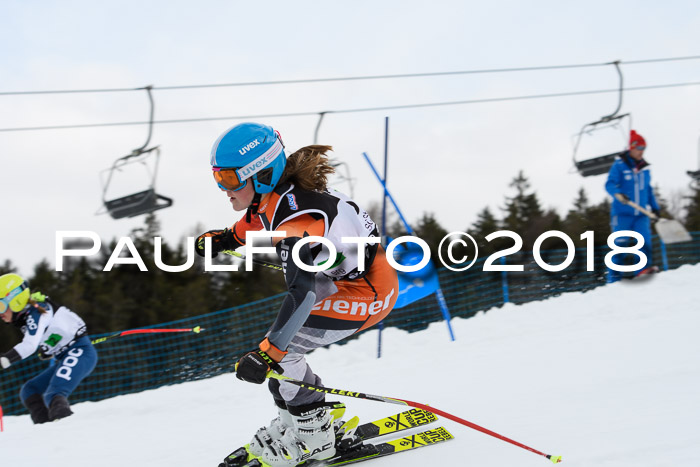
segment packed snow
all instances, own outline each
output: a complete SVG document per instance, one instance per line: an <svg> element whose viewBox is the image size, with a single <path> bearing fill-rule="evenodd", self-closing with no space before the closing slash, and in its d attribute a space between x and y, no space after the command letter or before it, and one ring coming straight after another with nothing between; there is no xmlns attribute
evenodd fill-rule
<svg viewBox="0 0 700 467"><path fill-rule="evenodd" d="M327 386L411 400L432 405L543 452L564 457L561 465L596 467L698 465L700 458L700 264L656 275L645 281L615 283L584 293L570 293L551 299L517 306L510 304L467 319L453 319L456 342L451 342L444 322L433 323L427 330L411 334L395 329L384 330L382 359L376 359L377 331L368 332L348 344L315 351L308 360ZM256 429L274 417L275 411L265 387L241 382L231 374L100 401L75 404L73 417L42 425L33 426L28 416L4 417L4 432L0 434L0 467L180 467L215 467L233 449L247 442ZM378 467L445 465L525 467L551 465L546 458L443 418L432 426L444 425L456 438L449 442L366 463ZM346 398L349 413L366 421L402 410L401 406Z"/></svg>

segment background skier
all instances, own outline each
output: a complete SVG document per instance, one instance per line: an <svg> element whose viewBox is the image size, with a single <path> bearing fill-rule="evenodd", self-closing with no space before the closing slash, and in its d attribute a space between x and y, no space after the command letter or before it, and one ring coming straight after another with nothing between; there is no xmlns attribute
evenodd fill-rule
<svg viewBox="0 0 700 467"><path fill-rule="evenodd" d="M20 329L24 336L22 341L0 357L0 366L4 369L21 360L31 356L38 350L39 357L45 360L55 358L54 364L24 384L20 392L20 398L29 411L33 422L37 424L64 418L72 414L67 397L74 391L82 380L91 373L97 363L97 353L90 341L84 321L76 314L64 306L58 305L40 292L31 293L27 282L17 274L0 275L0 316L3 322L14 325Z"/></svg>

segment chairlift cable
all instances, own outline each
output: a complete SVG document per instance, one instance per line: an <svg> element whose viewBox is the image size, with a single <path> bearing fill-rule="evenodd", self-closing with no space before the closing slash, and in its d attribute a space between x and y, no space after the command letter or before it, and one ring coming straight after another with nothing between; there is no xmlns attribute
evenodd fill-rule
<svg viewBox="0 0 700 467"><path fill-rule="evenodd" d="M212 117L173 119L146 121L114 122L83 124L4 128L0 128L0 132L55 130L140 125L207 122L211 121L259 119L310 116L317 116L322 112L316 111L307 111L305 112L298 112ZM600 90L590 90L518 96L499 97L467 100L436 102L430 103L397 105L331 110L323 111L324 114L335 114L395 110L401 110L413 108L423 108L456 105L463 105L538 99L613 93L619 93L620 89L604 89ZM700 81L676 83L630 87L623 90L629 92L668 88L674 88L700 85Z"/></svg>
<svg viewBox="0 0 700 467"><path fill-rule="evenodd" d="M605 63L591 63L577 64L503 68L453 71L395 74L336 77L261 81L222 83L196 84L191 85L151 86L152 90L178 90L207 88L273 85L303 84L308 83L354 81L367 80L396 79L440 76L516 72L539 71L584 68L607 66L610 62ZM0 92L0 96L21 95L61 94L82 93L102 93L139 91L145 89L142 87L135 88L108 88L53 90L23 91L10 91ZM673 57L624 61L618 62L625 65L644 64L662 62L683 61L700 59L700 55Z"/></svg>

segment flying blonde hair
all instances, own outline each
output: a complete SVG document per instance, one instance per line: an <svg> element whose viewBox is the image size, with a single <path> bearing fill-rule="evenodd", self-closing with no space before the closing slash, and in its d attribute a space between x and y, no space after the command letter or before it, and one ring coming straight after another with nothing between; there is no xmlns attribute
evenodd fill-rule
<svg viewBox="0 0 700 467"><path fill-rule="evenodd" d="M327 190L328 176L335 172L335 168L330 165L329 159L326 153L333 150L331 146L321 145L309 145L301 148L292 154L287 159L286 166L279 183L283 183L289 181L302 188L309 191L322 191Z"/></svg>

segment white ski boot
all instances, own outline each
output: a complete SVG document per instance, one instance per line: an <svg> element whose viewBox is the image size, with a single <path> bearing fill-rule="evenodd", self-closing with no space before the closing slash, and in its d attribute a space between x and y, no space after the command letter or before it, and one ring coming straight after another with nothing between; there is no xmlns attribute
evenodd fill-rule
<svg viewBox="0 0 700 467"><path fill-rule="evenodd" d="M250 442L247 448L249 453L256 457L260 457L265 447L282 438L287 429L293 425L292 417L286 407L276 401L278 409L278 416L270 422L269 426L260 428L256 433Z"/></svg>
<svg viewBox="0 0 700 467"><path fill-rule="evenodd" d="M338 414L337 408L341 408L344 413L344 405L321 402L304 406L290 406L289 410L292 417L293 424L279 440L273 442L262 451L262 461L272 467L291 467L311 459L319 460L328 459L336 454L335 442L336 438L334 427L334 415Z"/></svg>

